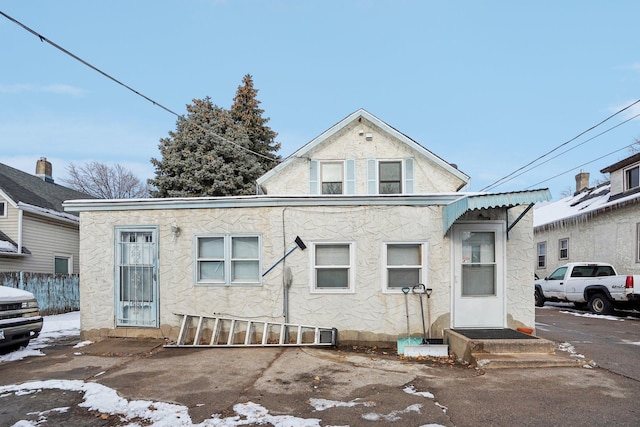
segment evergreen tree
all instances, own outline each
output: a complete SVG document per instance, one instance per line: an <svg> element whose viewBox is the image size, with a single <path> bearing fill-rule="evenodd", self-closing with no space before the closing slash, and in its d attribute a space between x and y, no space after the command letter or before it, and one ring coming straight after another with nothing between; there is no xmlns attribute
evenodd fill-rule
<svg viewBox="0 0 640 427"><path fill-rule="evenodd" d="M248 74L243 77L242 84L238 88L230 111L232 117L235 122L244 126L251 142L250 146L251 150L271 159L279 159L276 153L280 148L281 144L274 141L277 135L267 124L270 118L263 118L264 109L259 108L260 101L256 98L258 90L254 88L252 76ZM256 161L263 163L265 172L276 166L276 163L260 157Z"/></svg>
<svg viewBox="0 0 640 427"><path fill-rule="evenodd" d="M154 187L151 192L152 197L186 197L243 195L255 194L255 180L264 172L260 162L256 162L256 156L248 151L252 145L244 127L233 120L230 112L212 104L210 97L203 99L194 99L192 105L187 105L187 116L178 118L175 132L169 132L169 137L160 139L159 149L162 156L161 161L152 157L151 162L155 167L155 178L149 180L149 184Z"/></svg>

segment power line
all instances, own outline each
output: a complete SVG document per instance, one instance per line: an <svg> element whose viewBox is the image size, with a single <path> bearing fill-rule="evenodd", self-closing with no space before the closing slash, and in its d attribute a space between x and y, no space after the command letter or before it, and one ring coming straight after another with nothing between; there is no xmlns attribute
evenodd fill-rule
<svg viewBox="0 0 640 427"><path fill-rule="evenodd" d="M577 166L571 168L567 170L549 178L527 187L525 189L533 188L539 185L551 180L582 167L595 162L616 153L629 148L636 144L635 142L633 143L604 155L590 161Z"/></svg>
<svg viewBox="0 0 640 427"><path fill-rule="evenodd" d="M538 157L532 161L503 177L483 188L478 191L485 191L489 189L494 188L502 184L515 174L537 162L552 153L556 151L562 147L574 141L583 135L591 131L617 115L637 104L640 103L640 99L619 110L598 123L565 142L559 145L548 152ZM528 169L530 170L534 168Z"/></svg>
<svg viewBox="0 0 640 427"><path fill-rule="evenodd" d="M639 113L617 124L592 137L587 139L579 144L564 151L528 169L524 170L517 174L512 176L501 183L503 184L516 178L526 173L547 163L552 160L573 150L597 138L630 121L640 117L640 113ZM617 150L604 156L605 157L616 152L621 150ZM628 146L623 148L627 148L636 144L635 142ZM582 166L582 165L575 168L571 169L572 170ZM599 158L594 160L600 160L602 157ZM585 163L587 164L592 163L591 162ZM564 172L559 175L565 174ZM531 186L526 188L531 188ZM544 182L549 180L545 180Z"/></svg>
<svg viewBox="0 0 640 427"><path fill-rule="evenodd" d="M81 63L121 86L125 88L156 106L177 117L186 120L185 116L179 114L160 103L143 94L93 65L52 41L15 19L1 11L0 14L32 34L39 38L41 42L45 42ZM196 123L195 125L208 134L248 152L273 162L278 162L278 160L254 151L224 137L204 128Z"/></svg>

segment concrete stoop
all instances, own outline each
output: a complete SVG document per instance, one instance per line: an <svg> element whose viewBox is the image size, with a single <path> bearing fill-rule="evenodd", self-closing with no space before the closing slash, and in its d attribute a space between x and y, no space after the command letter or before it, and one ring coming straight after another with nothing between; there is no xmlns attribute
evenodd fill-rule
<svg viewBox="0 0 640 427"><path fill-rule="evenodd" d="M585 361L574 358L567 354L557 354L555 342L533 336L521 337L524 339L478 338L471 338L453 330L444 330L445 341L449 346L450 352L455 354L457 358L479 368L530 368L553 367L579 367L584 365Z"/></svg>

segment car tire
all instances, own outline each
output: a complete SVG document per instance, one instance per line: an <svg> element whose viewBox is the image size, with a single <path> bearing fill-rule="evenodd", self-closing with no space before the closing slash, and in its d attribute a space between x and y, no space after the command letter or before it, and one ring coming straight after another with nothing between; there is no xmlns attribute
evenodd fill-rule
<svg viewBox="0 0 640 427"><path fill-rule="evenodd" d="M534 293L535 301L535 306L540 307L544 306L545 300L545 299L540 290L536 289Z"/></svg>
<svg viewBox="0 0 640 427"><path fill-rule="evenodd" d="M607 296L602 293L596 293L590 297L588 305L591 312L602 315L611 314L613 310L613 306L612 303Z"/></svg>

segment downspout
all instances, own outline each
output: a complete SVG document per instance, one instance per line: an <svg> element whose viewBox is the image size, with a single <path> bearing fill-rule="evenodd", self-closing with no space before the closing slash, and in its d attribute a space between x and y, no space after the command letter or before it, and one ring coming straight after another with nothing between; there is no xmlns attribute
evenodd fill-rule
<svg viewBox="0 0 640 427"><path fill-rule="evenodd" d="M18 211L18 247L17 249L18 255L22 254L23 231L23 210L19 206Z"/></svg>
<svg viewBox="0 0 640 427"><path fill-rule="evenodd" d="M291 285L291 280L286 279L290 279L291 275L283 274L283 312L285 324L289 322L289 288ZM286 234L285 217L285 213L288 207L284 207L282 214L282 222L283 244L283 251L286 255ZM286 256L283 262L283 272L286 272L287 269L286 264Z"/></svg>

